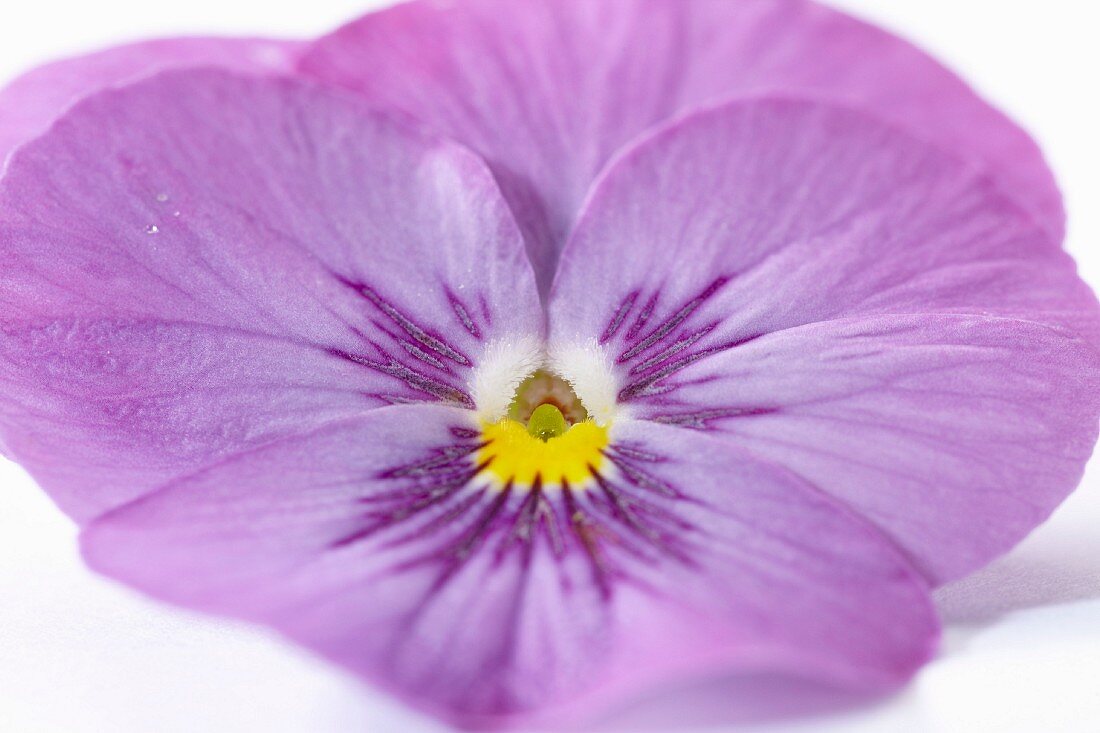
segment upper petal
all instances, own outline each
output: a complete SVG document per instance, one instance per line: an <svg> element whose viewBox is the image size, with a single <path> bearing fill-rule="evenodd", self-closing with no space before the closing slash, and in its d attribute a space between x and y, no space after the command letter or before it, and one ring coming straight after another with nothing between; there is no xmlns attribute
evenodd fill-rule
<svg viewBox="0 0 1100 733"><path fill-rule="evenodd" d="M617 380L619 402L634 416L758 436L738 441L793 469L873 519L903 546L932 580L941 582L972 570L1015 543L1073 489L1095 440L1100 403L1096 393L1100 315L1095 297L1076 275L1073 262L1028 215L1002 196L988 180L952 157L859 113L820 104L772 99L724 105L693 115L644 141L617 161L597 185L563 258L550 303L552 342L581 345L603 354Z"/></svg>
<svg viewBox="0 0 1100 733"><path fill-rule="evenodd" d="M0 433L13 457L26 465L68 512L83 519L223 455L344 415L396 401L439 400L471 408L475 367L497 340L541 335L543 320L520 234L487 169L472 153L405 123L367 112L361 101L297 81L247 78L216 71L175 71L82 101L46 134L16 152L0 185L0 391Z"/></svg>
<svg viewBox="0 0 1100 733"><path fill-rule="evenodd" d="M885 537L796 477L762 462L724 441L663 426L624 422L615 428L607 466L585 486L503 487L487 482L472 461L479 443L467 414L450 408L398 405L243 455L100 518L84 532L84 552L93 567L156 596L200 609L261 621L435 714L470 726L569 717L674 678L736 670L771 671L816 677L837 684L880 690L904 681L928 656L936 639L936 623L923 582Z"/></svg>
<svg viewBox="0 0 1100 733"><path fill-rule="evenodd" d="M356 90L378 105L406 110L475 148L489 160L524 228L542 286L548 286L557 258L592 180L619 148L649 127L715 98L779 91L853 104L904 126L992 170L996 179L1059 239L1064 225L1060 196L1037 147L1023 131L975 95L960 79L907 42L832 10L799 0L533 0L473 0L457 3L421 0L362 17L315 43L302 59L300 72Z"/></svg>
<svg viewBox="0 0 1100 733"><path fill-rule="evenodd" d="M268 39L195 37L191 38L159 39L124 45L57 61L35 68L12 81L0 91L0 167L15 147L41 133L74 102L109 87L138 79L163 70L185 67L215 67L262 75L291 72L299 54L305 46L305 42Z"/></svg>

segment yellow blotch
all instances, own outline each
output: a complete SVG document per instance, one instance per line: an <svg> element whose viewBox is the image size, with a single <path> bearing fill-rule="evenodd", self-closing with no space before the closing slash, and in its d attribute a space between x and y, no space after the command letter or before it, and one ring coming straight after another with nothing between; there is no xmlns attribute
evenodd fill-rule
<svg viewBox="0 0 1100 733"><path fill-rule="evenodd" d="M478 465L487 463L484 473L492 476L502 485L511 482L514 486L528 487L534 484L536 477L540 477L543 485L560 485L565 481L572 487L580 487L591 479L592 469L599 471L605 459L602 450L608 445L608 429L589 420L574 424L563 433L544 440L532 434L528 427L516 420L504 419L498 422L483 425L482 432L486 444L477 454Z"/></svg>

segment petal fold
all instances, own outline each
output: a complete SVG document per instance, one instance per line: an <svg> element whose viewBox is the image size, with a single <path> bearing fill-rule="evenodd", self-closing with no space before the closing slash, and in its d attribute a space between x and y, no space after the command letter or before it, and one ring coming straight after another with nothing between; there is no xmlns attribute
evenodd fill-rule
<svg viewBox="0 0 1100 733"><path fill-rule="evenodd" d="M810 102L765 98L722 105L691 115L646 139L616 161L595 188L567 249L550 299L552 341L600 351L616 376L619 400L631 415L693 428L727 430L762 456L792 469L874 521L901 545L935 584L960 576L999 555L1045 518L1076 484L1095 441L1100 404L1097 388L1100 309L1069 258L1033 220L972 167L856 111Z"/></svg>
<svg viewBox="0 0 1100 733"><path fill-rule="evenodd" d="M0 89L0 166L16 146L39 135L74 102L104 89L143 78L163 70L191 67L214 67L260 75L291 74L298 55L306 46L305 42L250 38L188 37L145 41L111 48L46 64L27 72Z"/></svg>
<svg viewBox="0 0 1100 733"><path fill-rule="evenodd" d="M800 0L568 0L432 2L421 0L364 16L316 42L301 58L300 72L357 91L379 106L405 110L474 148L489 160L524 228L542 287L548 286L559 255L591 182L616 151L652 126L716 99L780 92L853 105L905 127L992 171L995 178L1059 240L1063 230L1062 200L1037 147L1013 122L981 100L965 83L914 46L883 31L825 7Z"/></svg>
<svg viewBox="0 0 1100 733"><path fill-rule="evenodd" d="M930 655L938 626L922 579L877 531L794 475L761 462L722 439L630 420L616 426L608 465L585 486L522 489L485 483L473 462L479 439L465 411L435 406L395 406L241 455L98 519L84 531L84 556L98 570L175 603L265 623L426 710L466 726L559 722L678 678L742 669L808 676L862 689L885 690L905 680Z"/></svg>
<svg viewBox="0 0 1100 733"><path fill-rule="evenodd" d="M0 319L5 337L0 349L0 432L9 450L69 513L82 520L227 454L394 401L438 401L471 408L474 373L483 353L499 341L541 335L543 319L519 232L488 170L475 155L414 125L370 112L356 99L298 81L248 78L220 71L174 71L84 100L43 136L19 149L0 184Z"/></svg>

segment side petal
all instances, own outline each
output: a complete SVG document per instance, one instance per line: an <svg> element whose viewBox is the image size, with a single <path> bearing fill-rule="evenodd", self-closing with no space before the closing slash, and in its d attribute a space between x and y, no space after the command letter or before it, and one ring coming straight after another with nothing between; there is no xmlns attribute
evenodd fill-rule
<svg viewBox="0 0 1100 733"><path fill-rule="evenodd" d="M721 430L758 456L794 470L862 514L892 536L936 585L965 575L1010 549L1044 520L1078 484L1097 439L1097 419L1100 414L1100 357L1082 341L1045 325L1015 319L933 314L843 319L780 331L686 368L666 381L667 399L648 401L638 412L655 421L689 428Z"/></svg>
<svg viewBox="0 0 1100 733"><path fill-rule="evenodd" d="M306 46L305 42L267 39L195 37L151 40L115 47L46 64L27 72L0 89L0 167L16 146L39 135L73 103L96 92L168 69L190 67L214 67L261 75L292 73L297 57Z"/></svg>
<svg viewBox="0 0 1100 733"><path fill-rule="evenodd" d="M598 184L565 254L550 302L552 341L602 353L614 373L619 403L633 416L748 435L757 427L768 434L759 440L740 439L871 518L911 554L930 579L940 583L971 570L1012 546L1074 488L1095 440L1100 405L1096 390L1100 320L1096 299L1076 274L1072 260L1028 217L969 167L859 113L814 103L763 100L725 105L688 117L627 152Z"/></svg>
<svg viewBox="0 0 1100 733"><path fill-rule="evenodd" d="M560 721L681 676L744 670L777 671L865 689L886 690L904 680L930 655L938 630L925 585L887 539L803 481L713 437L633 421L617 425L607 465L586 486L502 487L480 478L472 457L479 443L466 414L450 408L400 405L243 455L102 517L84 531L84 553L94 568L162 599L267 624L435 715L466 725Z"/></svg>
<svg viewBox="0 0 1100 733"><path fill-rule="evenodd" d="M799 0L614 0L606 3L587 0L474 0L445 4L421 0L365 16L315 43L302 57L300 72L355 90L382 107L406 110L474 148L490 161L525 229L542 286L548 286L558 257L591 182L617 150L650 127L714 99L779 91L853 105L910 129L983 166L1059 240L1063 230L1062 200L1037 146L1021 129L978 97L965 83L914 46L881 30L824 7Z"/></svg>
<svg viewBox="0 0 1100 733"><path fill-rule="evenodd" d="M345 415L393 402L440 401L472 408L476 367L498 340L542 335L543 319L520 234L487 169L471 152L400 122L368 112L360 101L298 81L245 78L218 71L181 71L91 97L14 155L0 186L0 433L8 449L65 509L81 520L224 455Z"/></svg>

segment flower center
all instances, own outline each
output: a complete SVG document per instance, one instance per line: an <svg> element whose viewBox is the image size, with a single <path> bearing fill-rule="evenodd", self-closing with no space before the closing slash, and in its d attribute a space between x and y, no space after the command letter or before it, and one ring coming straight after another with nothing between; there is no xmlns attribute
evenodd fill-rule
<svg viewBox="0 0 1100 733"><path fill-rule="evenodd" d="M540 369L524 380L519 386L509 408L508 417L519 422L528 423L539 408L548 405L555 407L569 426L584 421L588 416L587 411L568 382L549 372Z"/></svg>
<svg viewBox="0 0 1100 733"><path fill-rule="evenodd" d="M482 424L483 447L477 453L477 464L499 484L528 487L535 485L581 487L589 482L600 469L604 460L603 449L608 445L608 428L588 418L587 412L567 382L545 371L538 371L520 385L505 419Z"/></svg>

